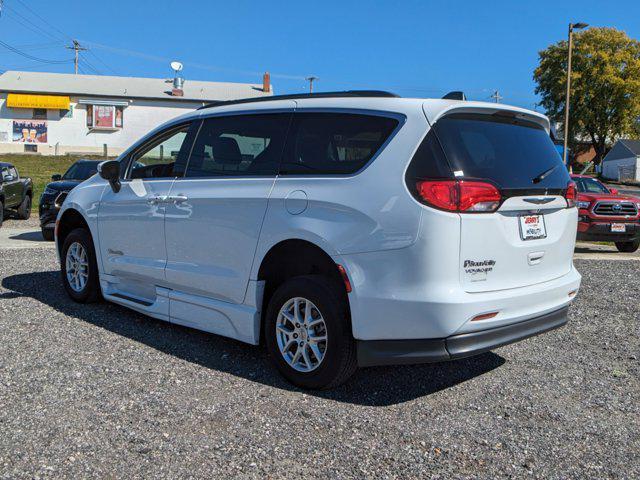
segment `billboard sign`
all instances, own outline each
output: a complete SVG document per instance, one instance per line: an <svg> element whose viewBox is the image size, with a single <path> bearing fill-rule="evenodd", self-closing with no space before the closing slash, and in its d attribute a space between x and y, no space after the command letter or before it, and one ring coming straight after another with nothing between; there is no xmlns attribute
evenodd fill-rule
<svg viewBox="0 0 640 480"><path fill-rule="evenodd" d="M13 136L12 138L13 142L30 143L47 143L47 120L13 120Z"/></svg>

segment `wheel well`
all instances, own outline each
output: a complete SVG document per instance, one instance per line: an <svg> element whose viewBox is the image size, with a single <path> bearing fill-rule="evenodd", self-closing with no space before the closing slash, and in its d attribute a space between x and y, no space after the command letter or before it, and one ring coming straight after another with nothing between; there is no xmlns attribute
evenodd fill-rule
<svg viewBox="0 0 640 480"><path fill-rule="evenodd" d="M77 228L85 228L91 236L90 228L82 215L77 210L71 209L67 209L63 214L59 221L57 232L57 247L60 253L62 251L62 247L66 238L70 232Z"/></svg>
<svg viewBox="0 0 640 480"><path fill-rule="evenodd" d="M270 298L280 285L290 278L297 276L313 274L324 274L338 282L340 286L344 285L344 281L336 263L324 250L312 243L304 240L294 239L280 242L272 247L263 259L258 274L258 280L265 280L265 285L262 303L262 313L263 321ZM348 307L347 289L341 288L344 293Z"/></svg>

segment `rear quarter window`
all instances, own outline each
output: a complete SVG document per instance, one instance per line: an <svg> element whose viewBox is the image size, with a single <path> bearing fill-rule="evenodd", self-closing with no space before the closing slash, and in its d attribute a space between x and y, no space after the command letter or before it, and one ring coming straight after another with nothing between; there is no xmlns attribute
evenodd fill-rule
<svg viewBox="0 0 640 480"><path fill-rule="evenodd" d="M299 113L294 115L294 121L288 139L284 157L280 169L280 175L314 175L337 174L353 174L363 168L377 153L399 124L398 119L382 116L341 113Z"/></svg>

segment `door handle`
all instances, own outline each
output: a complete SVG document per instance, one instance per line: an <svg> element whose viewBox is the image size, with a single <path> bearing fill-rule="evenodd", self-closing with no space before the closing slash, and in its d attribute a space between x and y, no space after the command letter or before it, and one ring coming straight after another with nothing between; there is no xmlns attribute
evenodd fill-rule
<svg viewBox="0 0 640 480"><path fill-rule="evenodd" d="M188 197L183 195L177 195L175 196L171 196L167 197L167 203L172 202L176 204L182 203L187 201L188 199Z"/></svg>
<svg viewBox="0 0 640 480"><path fill-rule="evenodd" d="M155 196L147 199L147 203L150 205L157 205L162 203L166 203L168 197L164 196Z"/></svg>

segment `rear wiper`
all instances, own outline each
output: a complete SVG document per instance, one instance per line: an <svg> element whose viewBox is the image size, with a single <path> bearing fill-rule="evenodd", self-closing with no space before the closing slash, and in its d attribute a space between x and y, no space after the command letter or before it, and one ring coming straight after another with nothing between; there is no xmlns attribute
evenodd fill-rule
<svg viewBox="0 0 640 480"><path fill-rule="evenodd" d="M532 183L536 184L540 182L555 170L559 167L556 165L544 171L532 179Z"/></svg>

